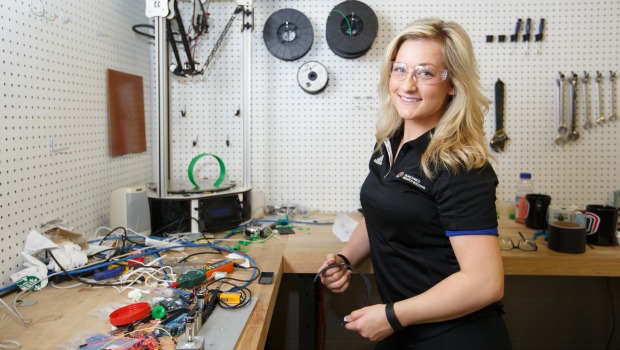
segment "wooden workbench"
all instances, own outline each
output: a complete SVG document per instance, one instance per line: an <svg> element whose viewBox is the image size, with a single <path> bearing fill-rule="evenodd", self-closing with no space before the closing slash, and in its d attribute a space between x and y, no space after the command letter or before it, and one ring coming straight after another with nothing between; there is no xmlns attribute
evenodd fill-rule
<svg viewBox="0 0 620 350"><path fill-rule="evenodd" d="M111 287L79 287L71 289L56 289L48 285L43 290L32 293L23 299L27 301L36 301L36 305L18 308L24 317L32 319L32 323L27 326L18 321L10 313L0 319L1 339L18 340L22 345L22 349L58 349L58 345L80 335L81 332L110 332L112 327L103 310L114 310L130 302L127 297L127 291L121 294ZM263 271L274 271L273 284L266 285L253 282L249 287L256 302L252 311L234 348L240 350L264 348L282 276L282 255L287 240L272 238L263 243L254 243L247 246L248 254L257 261L259 268ZM175 349L174 345L169 338L162 338L163 349ZM3 299L8 303L12 303L17 294L13 294ZM66 285L76 284L72 280L61 284ZM0 317L8 311L0 309ZM190 253L191 249L185 250Z"/></svg>
<svg viewBox="0 0 620 350"><path fill-rule="evenodd" d="M586 247L586 252L582 254L571 254L556 252L548 249L542 235L536 238L538 251L524 251L517 249L502 252L505 274L510 275L541 275L564 276L620 276L620 247L596 246ZM305 274L312 274L316 272L328 253L337 253L344 244L331 231L331 226L310 226L309 233L297 234L288 238L283 260L284 273ZM522 232L526 238L531 239L536 231L508 219L500 219L499 224L500 235L510 236L516 244L519 238L518 231ZM372 268L367 261L360 269L366 273L372 272ZM349 216L357 220L361 218L359 214L349 214ZM318 216L323 219L327 219L328 215Z"/></svg>
<svg viewBox="0 0 620 350"><path fill-rule="evenodd" d="M26 317L34 320L32 324L26 327L9 314L0 320L1 338L21 341L23 349L56 349L57 345L85 331L109 332L112 328L108 321L96 317L95 312L127 303L126 294L120 295L112 288L94 287L83 287L72 289L55 289L49 286L43 290L33 293L24 299L37 301L35 306L18 308ZM278 291L283 273L306 275L315 273L328 253L337 253L344 244L333 234L331 225L300 225L296 234L272 238L263 243L254 243L248 246L248 254L256 260L261 270L274 272L273 285L250 284L250 288L257 302L234 349L264 349ZM620 276L620 247L600 247L586 248L585 254L567 254L550 251L540 236L537 240L539 250L532 252L516 249L502 252L506 275L600 276ZM509 220L500 220L500 234L510 236L516 243L519 230L528 238L532 238L535 231ZM332 221L335 215L318 213L311 218L298 218L303 221ZM368 261L359 268L366 273L372 273L372 265ZM164 349L174 349L173 343L164 344ZM12 303L15 293L3 300ZM360 219L358 214L350 214L354 219Z"/></svg>

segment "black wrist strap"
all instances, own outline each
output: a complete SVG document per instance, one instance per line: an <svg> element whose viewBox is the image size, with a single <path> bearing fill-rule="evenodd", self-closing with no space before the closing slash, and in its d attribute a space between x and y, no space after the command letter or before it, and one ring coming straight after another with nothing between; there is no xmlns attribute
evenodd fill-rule
<svg viewBox="0 0 620 350"><path fill-rule="evenodd" d="M397 332L403 329L403 327L397 318L394 311L394 307L393 303L387 303L386 306L385 310L387 319L394 331Z"/></svg>
<svg viewBox="0 0 620 350"><path fill-rule="evenodd" d="M351 270L351 264L347 257L342 254L339 253L335 255L338 257L340 257L347 266L348 269Z"/></svg>

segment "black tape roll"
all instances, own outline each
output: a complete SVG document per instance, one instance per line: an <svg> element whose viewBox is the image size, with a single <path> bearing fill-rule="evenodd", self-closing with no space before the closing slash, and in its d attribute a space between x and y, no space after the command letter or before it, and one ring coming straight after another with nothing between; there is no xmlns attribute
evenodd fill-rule
<svg viewBox="0 0 620 350"><path fill-rule="evenodd" d="M574 254L584 253L586 245L586 228L583 226L576 223L564 221L555 221L549 223L548 232L548 248L555 251Z"/></svg>
<svg viewBox="0 0 620 350"><path fill-rule="evenodd" d="M312 25L307 17L300 11L293 9L282 9L273 13L266 21L263 32L264 41L269 51L277 58L287 61L291 61L296 60L304 56L310 49L313 43L314 38Z"/></svg>
<svg viewBox="0 0 620 350"><path fill-rule="evenodd" d="M358 57L363 55L369 50L377 35L378 31L378 20L375 13L369 6L362 2L358 1L346 1L337 5L329 14L326 24L326 39L329 47L338 56L349 59Z"/></svg>

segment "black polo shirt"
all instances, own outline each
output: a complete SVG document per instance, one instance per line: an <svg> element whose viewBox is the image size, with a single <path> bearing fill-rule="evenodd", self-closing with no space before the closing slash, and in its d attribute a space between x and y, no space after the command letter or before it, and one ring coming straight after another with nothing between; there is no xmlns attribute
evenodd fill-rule
<svg viewBox="0 0 620 350"><path fill-rule="evenodd" d="M432 130L412 141L405 143L396 159L391 160L402 138L402 131L383 145L381 150L374 153L369 163L370 171L361 189L361 202L368 232L372 262L379 293L384 303L400 301L424 292L460 268L448 238L453 235L474 234L486 234L497 235L497 221L495 205L495 192L498 182L496 174L490 164L481 169L469 171L463 170L456 173L440 167L434 180L430 180L424 173L420 165L421 157L428 146Z"/></svg>

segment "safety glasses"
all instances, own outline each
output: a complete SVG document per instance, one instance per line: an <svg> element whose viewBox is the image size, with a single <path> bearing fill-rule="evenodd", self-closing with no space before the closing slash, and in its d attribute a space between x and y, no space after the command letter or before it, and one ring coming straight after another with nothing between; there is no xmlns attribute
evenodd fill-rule
<svg viewBox="0 0 620 350"><path fill-rule="evenodd" d="M507 250L518 249L526 251L537 251L537 246L534 240L530 240L525 238L521 232L517 232L521 238L516 245L511 238L506 236L499 236L500 250Z"/></svg>

